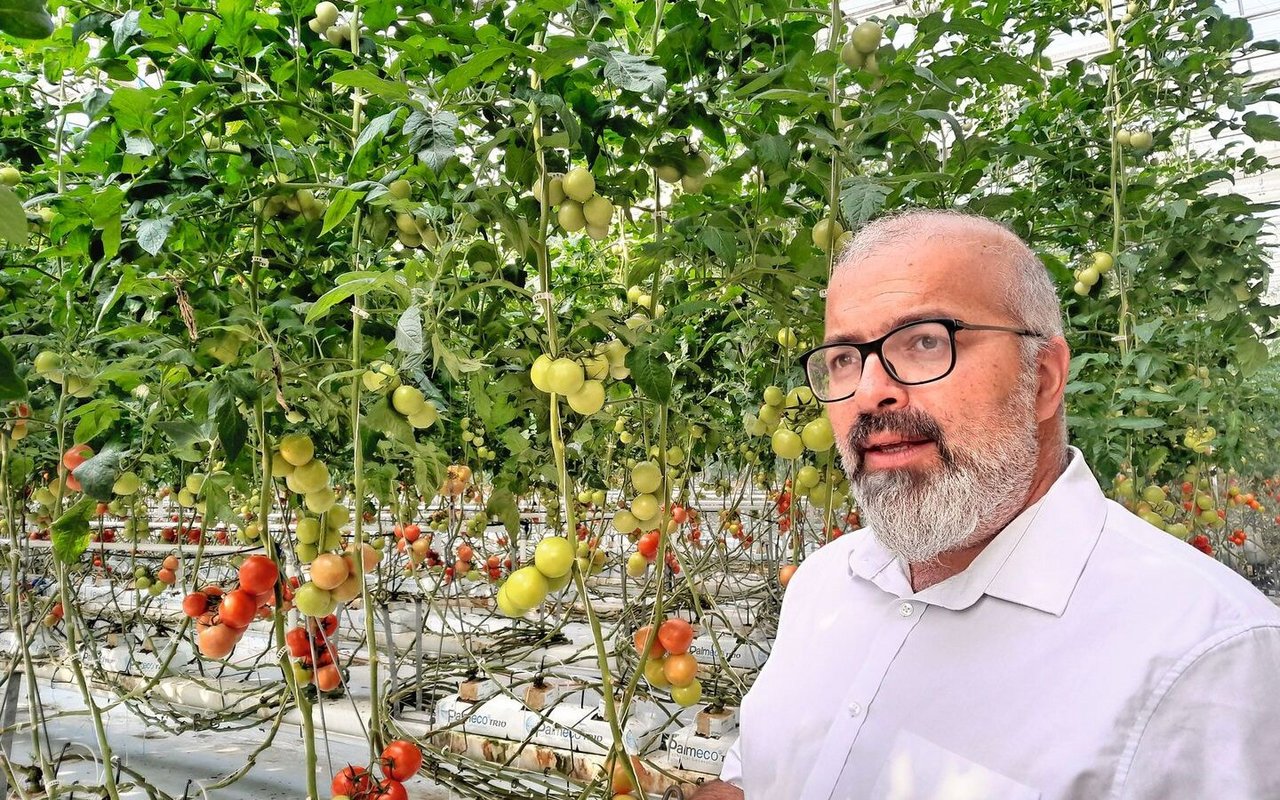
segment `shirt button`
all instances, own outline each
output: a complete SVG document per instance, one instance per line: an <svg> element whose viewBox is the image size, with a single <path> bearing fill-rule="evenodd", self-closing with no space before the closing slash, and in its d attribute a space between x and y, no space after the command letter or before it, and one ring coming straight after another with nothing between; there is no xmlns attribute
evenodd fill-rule
<svg viewBox="0 0 1280 800"><path fill-rule="evenodd" d="M909 602L903 602L900 606L899 611L900 615L905 618L912 616L914 609L913 605Z"/></svg>
<svg viewBox="0 0 1280 800"><path fill-rule="evenodd" d="M848 712L851 717L856 717L860 715L862 708L860 704L856 702L852 702L848 707Z"/></svg>

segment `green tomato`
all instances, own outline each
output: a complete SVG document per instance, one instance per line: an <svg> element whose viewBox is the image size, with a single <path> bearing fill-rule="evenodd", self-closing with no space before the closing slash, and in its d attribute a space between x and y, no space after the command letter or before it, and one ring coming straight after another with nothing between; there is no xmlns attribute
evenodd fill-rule
<svg viewBox="0 0 1280 800"><path fill-rule="evenodd" d="M498 610L507 617L516 618L524 616L530 609L520 607L512 603L505 584L499 588L496 598Z"/></svg>
<svg viewBox="0 0 1280 800"><path fill-rule="evenodd" d="M550 590L547 579L535 566L525 566L512 573L503 587L506 592L510 604L517 608L532 609L540 605L545 599Z"/></svg>
<svg viewBox="0 0 1280 800"><path fill-rule="evenodd" d="M875 52L879 46L883 32L881 25L871 21L865 21L856 26L850 39L858 53L865 55L869 55Z"/></svg>
<svg viewBox="0 0 1280 800"><path fill-rule="evenodd" d="M592 173L584 167L579 166L570 170L562 179L562 187L567 197L579 203L586 203L595 192L596 185Z"/></svg>
<svg viewBox="0 0 1280 800"><path fill-rule="evenodd" d="M295 606L301 614L311 617L324 617L336 610L337 602L331 592L320 588L313 583L309 581L298 588L294 595L294 602Z"/></svg>
<svg viewBox="0 0 1280 800"><path fill-rule="evenodd" d="M794 460L800 458L804 450L804 444L800 436L792 431L785 428L778 428L774 433L771 439L772 450L778 457L788 460Z"/></svg>
<svg viewBox="0 0 1280 800"><path fill-rule="evenodd" d="M820 416L806 424L801 433L802 441L805 447L814 452L825 452L831 449L835 444L834 432L829 419L825 416Z"/></svg>
<svg viewBox="0 0 1280 800"><path fill-rule="evenodd" d="M565 357L561 357L554 360L547 370L547 383L552 393L564 395L572 395L584 386L585 380L585 371L582 365Z"/></svg>
<svg viewBox="0 0 1280 800"><path fill-rule="evenodd" d="M631 504L631 513L639 520L643 523L652 521L659 515L659 502L656 495L646 493L637 495L633 500Z"/></svg>
<svg viewBox="0 0 1280 800"><path fill-rule="evenodd" d="M426 402L423 393L416 386L402 385L395 389L392 395L392 404L397 412L407 417L413 416L422 411Z"/></svg>
<svg viewBox="0 0 1280 800"><path fill-rule="evenodd" d="M577 391L568 395L567 399L570 406L574 411L584 416L588 416L596 413L603 407L605 400L605 394L603 383L598 380L585 380Z"/></svg>
<svg viewBox="0 0 1280 800"><path fill-rule="evenodd" d="M631 480L633 488L639 493L654 493L661 487L661 471L659 465L652 461L644 461L636 464L631 473Z"/></svg>
<svg viewBox="0 0 1280 800"><path fill-rule="evenodd" d="M626 565L626 572L630 577L637 578L642 577L647 572L648 566L648 562L643 555L638 552L632 552L628 558Z"/></svg>
<svg viewBox="0 0 1280 800"><path fill-rule="evenodd" d="M701 700L703 691L702 686L699 680L695 678L691 683L686 686L680 687L672 687L671 692L673 701L682 707L689 707L694 705Z"/></svg>
<svg viewBox="0 0 1280 800"><path fill-rule="evenodd" d="M537 570L549 579L561 577L571 571L575 552L574 544L565 537L547 537L539 542L535 549L534 556L534 564Z"/></svg>

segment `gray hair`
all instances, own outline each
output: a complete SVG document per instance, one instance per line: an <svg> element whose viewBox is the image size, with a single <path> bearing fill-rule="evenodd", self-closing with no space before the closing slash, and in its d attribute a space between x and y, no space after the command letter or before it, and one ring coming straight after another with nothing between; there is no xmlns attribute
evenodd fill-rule
<svg viewBox="0 0 1280 800"><path fill-rule="evenodd" d="M1027 337L1020 341L1020 350L1024 368L1031 368L1052 337L1064 335L1061 301L1052 278L1043 263L1023 240L1006 225L979 215L953 210L914 209L896 212L880 217L861 228L838 256L836 269L848 268L887 246L905 244L945 235L953 235L958 228L992 243L996 257L1001 257L1010 268L1011 275L1000 303L1002 310L1024 328L1045 335L1044 339Z"/></svg>

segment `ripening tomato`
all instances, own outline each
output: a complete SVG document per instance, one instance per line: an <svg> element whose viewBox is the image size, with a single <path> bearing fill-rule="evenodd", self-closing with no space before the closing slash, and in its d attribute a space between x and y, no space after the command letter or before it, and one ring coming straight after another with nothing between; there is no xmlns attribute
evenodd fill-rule
<svg viewBox="0 0 1280 800"><path fill-rule="evenodd" d="M458 547L457 552L458 561L469 562L473 560L474 550L472 546L464 543Z"/></svg>
<svg viewBox="0 0 1280 800"><path fill-rule="evenodd" d="M371 786L371 777L365 768L355 765L349 765L341 770L334 778L331 784L331 794L336 795L354 796L367 794Z"/></svg>
<svg viewBox="0 0 1280 800"><path fill-rule="evenodd" d="M398 781L404 781L416 774L422 763L422 754L418 747L411 742L404 740L395 740L388 744L381 753L381 762L384 775Z"/></svg>
<svg viewBox="0 0 1280 800"><path fill-rule="evenodd" d="M657 637L661 645L668 653L676 655L686 653L691 645L694 635L693 629L689 622L676 618L664 620L659 627Z"/></svg>
<svg viewBox="0 0 1280 800"><path fill-rule="evenodd" d="M338 625L338 617L334 614L330 614L320 619L320 627L325 637L331 636L337 631Z"/></svg>
<svg viewBox="0 0 1280 800"><path fill-rule="evenodd" d="M258 608L256 597L250 593L241 589L237 589L226 594L219 605L219 618L220 622L232 628L243 629L247 627L256 615Z"/></svg>
<svg viewBox="0 0 1280 800"><path fill-rule="evenodd" d="M652 560L655 558L659 548L660 538L660 533L656 530L643 534L637 542L637 551L648 560Z"/></svg>
<svg viewBox="0 0 1280 800"><path fill-rule="evenodd" d="M193 591L182 599L182 612L189 617L197 617L209 610L209 596L202 591Z"/></svg>
<svg viewBox="0 0 1280 800"><path fill-rule="evenodd" d="M685 653L676 655L669 655L664 658L663 665L664 676L674 687L683 687L688 686L696 679L697 667L696 659L690 654Z"/></svg>
<svg viewBox="0 0 1280 800"><path fill-rule="evenodd" d="M86 444L75 444L65 452L62 461L63 465L69 472L73 471L86 461L93 456L93 450Z"/></svg>
<svg viewBox="0 0 1280 800"><path fill-rule="evenodd" d="M227 657L232 651L242 635L242 631L230 627L224 624L217 624L202 630L198 637L198 647L202 655L208 658L219 659Z"/></svg>
<svg viewBox="0 0 1280 800"><path fill-rule="evenodd" d="M412 523L403 527L403 538L411 544L417 540L421 534L421 527L415 523Z"/></svg>
<svg viewBox="0 0 1280 800"><path fill-rule="evenodd" d="M272 591L279 577L279 568L268 556L256 554L248 557L241 565L238 573L240 588L254 595L261 595Z"/></svg>
<svg viewBox="0 0 1280 800"><path fill-rule="evenodd" d="M337 666L331 663L325 664L321 663L314 673L314 678L315 684L320 691L331 691L337 688L341 682L341 677ZM325 661L323 653L317 660L319 663Z"/></svg>
<svg viewBox="0 0 1280 800"><path fill-rule="evenodd" d="M779 584L785 589L797 569L797 566L793 564L787 564L779 569ZM839 533L833 533L833 539Z"/></svg>
<svg viewBox="0 0 1280 800"><path fill-rule="evenodd" d="M634 635L634 643L637 653L645 654L644 646L649 636L652 625L645 625L637 630ZM659 638L655 636L647 654L649 659L657 659L662 657L666 652Z"/></svg>

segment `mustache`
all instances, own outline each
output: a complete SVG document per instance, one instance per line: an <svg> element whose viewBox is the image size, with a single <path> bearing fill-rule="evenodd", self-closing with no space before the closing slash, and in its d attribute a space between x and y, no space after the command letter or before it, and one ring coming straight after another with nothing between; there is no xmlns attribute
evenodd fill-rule
<svg viewBox="0 0 1280 800"><path fill-rule="evenodd" d="M872 414L860 414L851 428L847 440L851 452L856 454L866 449L867 442L874 435L880 433L892 433L907 439L928 439L933 441L937 446L944 463L952 463L941 426L929 415L919 409L909 408Z"/></svg>

